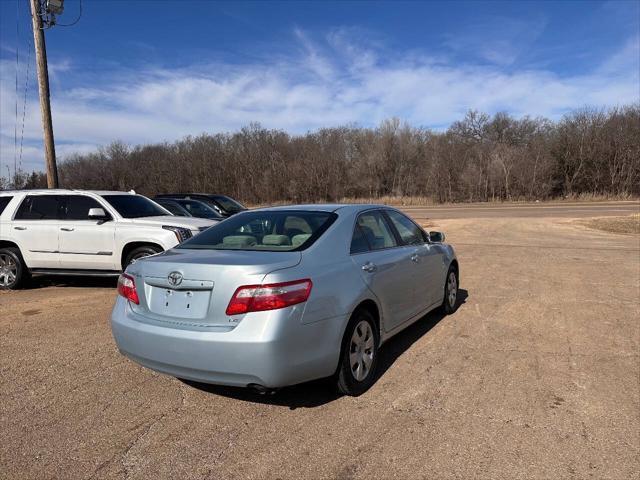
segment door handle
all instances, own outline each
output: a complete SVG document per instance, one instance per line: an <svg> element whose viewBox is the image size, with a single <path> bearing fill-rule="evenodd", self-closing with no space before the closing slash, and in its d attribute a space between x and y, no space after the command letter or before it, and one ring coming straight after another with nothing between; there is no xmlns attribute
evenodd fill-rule
<svg viewBox="0 0 640 480"><path fill-rule="evenodd" d="M23 231L27 229L27 227L21 226L15 226L14 229L17 230Z"/></svg>
<svg viewBox="0 0 640 480"><path fill-rule="evenodd" d="M60 230L68 232L70 232L74 231L74 228L68 227L61 227L61 229Z"/></svg>
<svg viewBox="0 0 640 480"><path fill-rule="evenodd" d="M419 255L416 253L415 253L410 256L411 260L416 263L419 263Z"/></svg>
<svg viewBox="0 0 640 480"><path fill-rule="evenodd" d="M362 270L366 272L371 273L375 272L377 270L377 266L371 262L367 262L362 266Z"/></svg>

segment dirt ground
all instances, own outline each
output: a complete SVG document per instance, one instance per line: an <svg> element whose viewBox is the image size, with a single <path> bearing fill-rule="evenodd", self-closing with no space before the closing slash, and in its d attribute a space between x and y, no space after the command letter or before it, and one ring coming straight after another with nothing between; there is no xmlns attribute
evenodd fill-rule
<svg viewBox="0 0 640 480"><path fill-rule="evenodd" d="M325 380L289 388L273 396L260 396L243 390L190 384L146 370L120 356L110 335L109 314L115 294L113 281L79 279L37 280L30 290L0 293L0 433L0 478L158 478L494 478L637 478L640 466L640 237L588 229L566 217L518 218L517 209L500 218L435 219L459 253L463 302L454 316L429 315L386 344L381 353L381 375L372 389L359 398L337 397Z"/></svg>

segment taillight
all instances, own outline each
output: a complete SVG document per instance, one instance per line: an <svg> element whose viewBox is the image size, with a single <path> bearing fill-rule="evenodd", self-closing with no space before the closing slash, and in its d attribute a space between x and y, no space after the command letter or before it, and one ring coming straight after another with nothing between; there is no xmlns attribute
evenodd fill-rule
<svg viewBox="0 0 640 480"><path fill-rule="evenodd" d="M271 310L283 308L307 301L311 291L312 283L311 279L303 279L290 282L262 285L252 285L239 287L235 292L226 310L226 315L233 315L242 314L250 312Z"/></svg>
<svg viewBox="0 0 640 480"><path fill-rule="evenodd" d="M119 294L128 300L136 304L139 304L139 298L136 290L135 279L131 276L124 273L119 276L117 290Z"/></svg>

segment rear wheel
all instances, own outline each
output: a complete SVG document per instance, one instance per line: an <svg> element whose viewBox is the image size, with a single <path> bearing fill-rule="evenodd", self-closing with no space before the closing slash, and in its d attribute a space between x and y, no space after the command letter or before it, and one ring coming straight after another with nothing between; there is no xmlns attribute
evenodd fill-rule
<svg viewBox="0 0 640 480"><path fill-rule="evenodd" d="M456 311L458 296L458 277L457 272L453 266L451 266L448 271L445 283L443 303L442 304L442 309L445 314L450 314Z"/></svg>
<svg viewBox="0 0 640 480"><path fill-rule="evenodd" d="M337 375L337 387L344 394L352 396L360 395L370 388L375 379L379 341L379 336L373 316L367 310L358 310L354 314L345 332L341 357Z"/></svg>
<svg viewBox="0 0 640 480"><path fill-rule="evenodd" d="M123 266L123 271L128 266L138 260L142 258L162 252L161 248L148 245L150 246L143 246L136 248L130 252L126 258L125 263Z"/></svg>
<svg viewBox="0 0 640 480"><path fill-rule="evenodd" d="M4 290L19 289L29 277L29 272L21 257L20 252L17 248L4 248L0 250L0 289Z"/></svg>

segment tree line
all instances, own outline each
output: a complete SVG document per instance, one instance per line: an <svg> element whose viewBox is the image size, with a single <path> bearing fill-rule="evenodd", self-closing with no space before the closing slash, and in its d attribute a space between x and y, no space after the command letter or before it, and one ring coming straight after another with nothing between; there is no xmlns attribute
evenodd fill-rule
<svg viewBox="0 0 640 480"><path fill-rule="evenodd" d="M247 203L339 201L345 199L373 199L385 197L420 197L426 201L445 202L532 200L579 196L630 197L640 195L640 103L611 109L585 108L571 112L557 122L527 116L518 119L505 113L489 115L472 110L443 132L411 126L396 119L385 120L377 129L352 126L327 128L301 135L294 135L253 124L234 133L203 134L173 142L130 147L120 142L115 142L92 153L71 155L59 165L60 184L67 188L121 190L133 190L148 195L172 192L206 192L227 194ZM34 188L46 186L43 173L21 174L0 187Z"/></svg>

